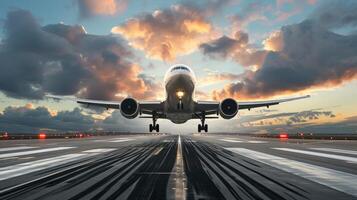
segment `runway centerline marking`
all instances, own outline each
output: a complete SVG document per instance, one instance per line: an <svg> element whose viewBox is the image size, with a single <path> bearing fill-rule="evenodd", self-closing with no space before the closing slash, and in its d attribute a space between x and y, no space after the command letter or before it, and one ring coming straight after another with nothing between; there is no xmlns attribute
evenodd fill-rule
<svg viewBox="0 0 357 200"><path fill-rule="evenodd" d="M21 150L36 148L38 147L24 146L20 146L18 147L10 147L0 148L0 152L12 151Z"/></svg>
<svg viewBox="0 0 357 200"><path fill-rule="evenodd" d="M357 155L357 151L349 150L340 149L330 148L311 148L309 149L316 150L330 152L338 153L347 154L353 155Z"/></svg>
<svg viewBox="0 0 357 200"><path fill-rule="evenodd" d="M357 163L357 158L353 157L339 155L323 153L310 151L302 150L287 148L271 148L273 149L290 152L303 154L308 155L317 156L321 157L334 159L346 161L350 163Z"/></svg>
<svg viewBox="0 0 357 200"><path fill-rule="evenodd" d="M77 147L55 147L53 148L40 149L36 150L26 151L11 153L4 154L0 154L0 160L1 158L14 157L26 155L37 154L42 153L55 151L64 150L75 148Z"/></svg>
<svg viewBox="0 0 357 200"><path fill-rule="evenodd" d="M59 156L28 162L14 165L0 168L0 180L4 180L18 176L41 170L52 167L56 166L87 157L92 156L111 151L115 150L117 150L113 148L107 149L94 149L83 151L79 153L75 153Z"/></svg>
<svg viewBox="0 0 357 200"><path fill-rule="evenodd" d="M339 171L302 162L288 159L281 157L275 156L268 154L244 148L224 148L226 149L243 156L260 162L268 165L278 169L284 171L291 173L304 178L321 184L351 195L357 196L357 176L353 174L348 173Z"/></svg>

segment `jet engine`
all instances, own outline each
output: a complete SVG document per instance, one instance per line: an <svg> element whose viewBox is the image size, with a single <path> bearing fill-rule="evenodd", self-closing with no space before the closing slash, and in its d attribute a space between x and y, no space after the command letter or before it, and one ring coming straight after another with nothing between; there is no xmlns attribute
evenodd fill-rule
<svg viewBox="0 0 357 200"><path fill-rule="evenodd" d="M120 111L123 116L129 119L133 119L133 118L137 117L137 116L139 112L139 104L135 99L131 98L126 98L121 102L120 107Z"/></svg>
<svg viewBox="0 0 357 200"><path fill-rule="evenodd" d="M219 107L219 113L222 118L226 119L230 119L234 117L238 112L238 106L237 102L233 99L229 98L227 98L220 102Z"/></svg>

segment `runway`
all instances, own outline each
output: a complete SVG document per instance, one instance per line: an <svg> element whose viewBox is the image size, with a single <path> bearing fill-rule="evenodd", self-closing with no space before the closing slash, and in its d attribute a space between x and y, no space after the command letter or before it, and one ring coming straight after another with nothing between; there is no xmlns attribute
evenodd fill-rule
<svg viewBox="0 0 357 200"><path fill-rule="evenodd" d="M311 140L303 140L293 139L281 140L274 138L258 138L246 136L209 135L176 135L160 136L156 135L138 136L113 136L70 139L16 140L0 141L0 199L150 199L357 199L357 141Z"/></svg>

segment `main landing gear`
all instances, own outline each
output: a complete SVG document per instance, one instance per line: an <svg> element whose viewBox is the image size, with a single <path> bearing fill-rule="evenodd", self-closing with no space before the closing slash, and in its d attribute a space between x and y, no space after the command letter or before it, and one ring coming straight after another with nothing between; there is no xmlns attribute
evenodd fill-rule
<svg viewBox="0 0 357 200"><path fill-rule="evenodd" d="M202 114L201 123L202 124L198 124L198 132L200 132L204 130L206 132L208 132L208 126L209 125L205 124L205 114Z"/></svg>
<svg viewBox="0 0 357 200"><path fill-rule="evenodd" d="M149 130L151 133L154 129L156 132L159 132L159 124L156 124L157 118L156 119L154 115L153 117L153 124L150 124L149 126Z"/></svg>

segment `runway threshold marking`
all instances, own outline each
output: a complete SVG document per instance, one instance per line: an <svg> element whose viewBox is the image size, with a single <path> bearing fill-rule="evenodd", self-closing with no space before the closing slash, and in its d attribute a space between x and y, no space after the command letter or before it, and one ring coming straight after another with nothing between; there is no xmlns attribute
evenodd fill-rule
<svg viewBox="0 0 357 200"><path fill-rule="evenodd" d="M101 153L117 150L113 148L109 148L111 149L95 149L83 151L79 153L75 153L44 159L28 162L14 165L0 168L0 180L4 180L18 176L41 170L70 162L76 160L91 156L97 155Z"/></svg>
<svg viewBox="0 0 357 200"><path fill-rule="evenodd" d="M330 148L311 148L309 149L316 150L330 152L337 153L348 154L353 155L357 155L357 151L349 150L340 149Z"/></svg>
<svg viewBox="0 0 357 200"><path fill-rule="evenodd" d="M20 146L18 147L10 147L0 148L0 152L12 151L21 150L36 148L38 147L24 146Z"/></svg>
<svg viewBox="0 0 357 200"><path fill-rule="evenodd" d="M302 154L316 156L327 158L335 159L340 160L346 161L350 163L357 163L357 158L353 157L339 155L323 153L311 151L302 150L287 148L271 148L273 149L290 152Z"/></svg>
<svg viewBox="0 0 357 200"><path fill-rule="evenodd" d="M357 196L357 176L353 174L348 173L339 171L302 162L288 159L281 157L275 156L268 154L244 148L224 148L226 149L243 156L271 166L280 170L288 172L304 178L318 183L351 195Z"/></svg>
<svg viewBox="0 0 357 200"><path fill-rule="evenodd" d="M2 158L13 157L27 155L43 153L48 152L63 150L71 149L77 147L53 147L55 148L50 148L34 150L28 151L16 152L12 153L0 154L0 159Z"/></svg>

